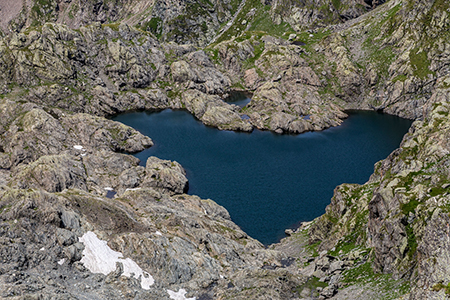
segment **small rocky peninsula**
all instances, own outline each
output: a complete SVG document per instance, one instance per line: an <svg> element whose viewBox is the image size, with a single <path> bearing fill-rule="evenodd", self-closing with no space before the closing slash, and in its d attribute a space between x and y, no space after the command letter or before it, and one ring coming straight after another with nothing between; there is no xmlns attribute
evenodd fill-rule
<svg viewBox="0 0 450 300"><path fill-rule="evenodd" d="M450 75L450 2L443 0L304 0L151 1L81 0L5 0L0 3L0 299L328 299L447 299L450 292L450 163ZM108 117L132 110L161 110L166 108L187 110L200 121L219 130L251 131L258 128L282 134L321 130L342 124L347 109L370 109L415 120L398 149L376 164L370 180L363 185L347 184L337 186L324 215L293 230L280 243L266 247L234 225L227 210L213 201L186 194L189 184L182 165L152 156L143 165L132 154L153 146L152 139ZM234 90L253 92L252 101L243 108L223 101Z"/></svg>

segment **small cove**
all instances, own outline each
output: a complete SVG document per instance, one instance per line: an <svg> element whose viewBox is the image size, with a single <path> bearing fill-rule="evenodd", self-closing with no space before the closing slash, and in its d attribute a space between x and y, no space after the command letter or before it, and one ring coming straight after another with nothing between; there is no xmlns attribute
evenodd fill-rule
<svg viewBox="0 0 450 300"><path fill-rule="evenodd" d="M144 166L149 155L177 161L186 169L189 182L189 194L195 194L205 199L209 198L224 206L230 213L232 220L251 236L266 244L273 243L284 237L284 230L296 226L299 222L311 220L323 214L332 197L334 188L341 183L365 183L373 172L374 163L385 158L398 147L403 136L408 130L412 121L370 111L351 111L343 125L320 132L310 132L297 135L280 135L269 132L256 130L251 133L242 133L218 130L204 125L187 112L181 111L165 110L161 112L135 112L122 114L112 118L138 130L153 139L155 146L136 154Z"/></svg>

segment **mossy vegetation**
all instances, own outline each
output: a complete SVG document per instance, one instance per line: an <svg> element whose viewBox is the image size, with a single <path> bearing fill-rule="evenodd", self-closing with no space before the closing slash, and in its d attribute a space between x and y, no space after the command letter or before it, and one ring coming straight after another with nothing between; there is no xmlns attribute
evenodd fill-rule
<svg viewBox="0 0 450 300"><path fill-rule="evenodd" d="M314 298L319 296L319 294L317 290L317 288L324 288L328 286L328 283L320 281L320 279L314 276L309 278L308 278L306 282L302 285L298 286L295 290L300 294L306 290L310 295L310 296L314 297Z"/></svg>
<svg viewBox="0 0 450 300"><path fill-rule="evenodd" d="M446 295L450 295L450 282L446 285L441 282L432 286L431 290L435 292L440 292L438 291L444 290L444 291Z"/></svg>
<svg viewBox="0 0 450 300"><path fill-rule="evenodd" d="M430 67L431 63L428 58L427 52L425 50L418 48L416 48L411 51L409 55L411 66L412 67L414 76L418 77L422 79L426 78L429 74L431 75L435 75L435 73L430 70Z"/></svg>
<svg viewBox="0 0 450 300"><path fill-rule="evenodd" d="M294 32L290 25L285 22L281 22L281 24L275 24L270 17L270 10L271 6L262 4L260 0L247 0L244 6L233 23L220 37L216 42L218 43L224 41L247 34L247 32L263 32L270 35L280 37L285 37L290 33Z"/></svg>
<svg viewBox="0 0 450 300"><path fill-rule="evenodd" d="M335 257L342 255L345 255L358 248L360 247L354 243L348 241L344 239L341 239L338 243L332 250L328 251L328 254Z"/></svg>
<svg viewBox="0 0 450 300"><path fill-rule="evenodd" d="M405 227L407 236L407 252L406 256L411 260L413 260L415 255L416 255L417 245L418 247L418 242L416 236L416 235L411 224L407 224Z"/></svg>
<svg viewBox="0 0 450 300"><path fill-rule="evenodd" d="M139 26L139 28L144 29L142 30L148 31L154 34L158 39L161 38L162 35L163 23L162 19L158 17L153 17L148 21Z"/></svg>
<svg viewBox="0 0 450 300"><path fill-rule="evenodd" d="M334 7L338 10L340 9L341 5L341 0L332 0L332 3Z"/></svg>
<svg viewBox="0 0 450 300"><path fill-rule="evenodd" d="M312 244L307 245L305 248L309 252L312 257L319 257L318 248L321 242L319 241Z"/></svg>
<svg viewBox="0 0 450 300"><path fill-rule="evenodd" d="M116 32L120 31L119 30L120 23L111 23L107 24L102 24L102 28L109 28Z"/></svg>
<svg viewBox="0 0 450 300"><path fill-rule="evenodd" d="M343 272L343 277L342 282L346 285L367 285L372 286L372 289L376 290L379 294L381 299L396 299L401 296L407 294L411 289L409 281L402 279L397 280L393 279L391 274L382 274L373 272L372 263L370 260L353 268L351 268Z"/></svg>

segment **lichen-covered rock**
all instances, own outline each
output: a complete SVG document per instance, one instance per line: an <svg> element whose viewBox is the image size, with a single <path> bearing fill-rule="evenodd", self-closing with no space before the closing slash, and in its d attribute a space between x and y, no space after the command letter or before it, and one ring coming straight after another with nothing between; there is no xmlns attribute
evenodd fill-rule
<svg viewBox="0 0 450 300"><path fill-rule="evenodd" d="M153 145L153 143L150 138L142 135L142 134L128 126L101 117L97 117L86 114L75 114L63 119L63 125L68 131L72 133L74 141L76 136L80 139L76 143L83 145L88 145L95 149L110 149L114 151L138 152Z"/></svg>
<svg viewBox="0 0 450 300"><path fill-rule="evenodd" d="M35 188L36 189L42 189L49 192L60 192L66 189L74 189L87 190L86 177L86 173L82 161L78 159L74 159L67 155L53 155L51 156L41 156L39 159L32 163L19 169L18 173L10 183L15 187L21 189Z"/></svg>
<svg viewBox="0 0 450 300"><path fill-rule="evenodd" d="M9 124L8 131L4 133L4 144L3 148L6 153L10 153L11 164L16 165L20 163L27 163L35 160L42 155L57 154L63 150L63 145L67 138L67 133L58 120L57 120L40 108L35 108L29 107L24 115L19 115L14 121Z"/></svg>
<svg viewBox="0 0 450 300"><path fill-rule="evenodd" d="M214 126L220 129L244 131L252 131L253 127L250 123L243 119L238 107L229 104L223 101L220 97L212 95L208 95L196 90L189 90L183 93L182 98L183 103L187 109L189 111L197 118L207 125Z"/></svg>
<svg viewBox="0 0 450 300"><path fill-rule="evenodd" d="M156 157L148 157L146 164L145 173L145 177L143 181L143 186L150 187L161 188L169 191L176 194L181 194L187 192L188 188L188 181L186 177L186 172L179 163L167 160L162 160Z"/></svg>
<svg viewBox="0 0 450 300"><path fill-rule="evenodd" d="M299 56L303 51L299 46L291 45L284 40L268 36L259 37L255 35L241 42L234 41L225 41L216 46L219 52L223 65L233 82L238 77L243 78L250 89L255 89L252 100L243 110L250 118L251 124L257 128L279 132L299 133L311 130L322 130L329 127L339 125L346 116L342 107L331 102L323 99L319 92L323 84L314 70L308 66L308 62ZM254 68L245 70L249 66Z"/></svg>

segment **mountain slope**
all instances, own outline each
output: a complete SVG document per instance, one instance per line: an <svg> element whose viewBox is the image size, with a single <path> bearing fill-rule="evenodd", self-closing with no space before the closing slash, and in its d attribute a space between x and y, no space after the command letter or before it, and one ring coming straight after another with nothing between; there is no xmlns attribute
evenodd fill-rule
<svg viewBox="0 0 450 300"><path fill-rule="evenodd" d="M313 295L338 299L363 293L375 298L442 299L449 291L448 261L449 135L449 2L442 0L393 0L383 3L368 1L233 1L229 2L97 1L46 1L26 2L25 8L1 6L3 35L0 41L0 135L0 216L2 297L25 298L33 293L50 298L59 293L71 300L93 295L99 299L132 298L169 299L169 291L203 299L227 298L240 299L294 299ZM399 148L377 165L367 184L338 186L325 214L268 249L246 235L231 220L226 210L211 201L184 194L188 183L180 164L150 157L145 167L125 152L136 152L153 145L150 139L127 127L102 117L132 109L185 109L206 124L220 129L250 131L255 128L290 134L338 126L346 116L345 109L373 109L416 120ZM92 273L80 262L85 245L78 240L92 231L113 250L134 261L158 283L148 291L141 288L142 279L127 276L123 264L107 276ZM253 91L252 101L242 109L222 101L232 89ZM114 199L106 198L110 189L118 193Z"/></svg>

